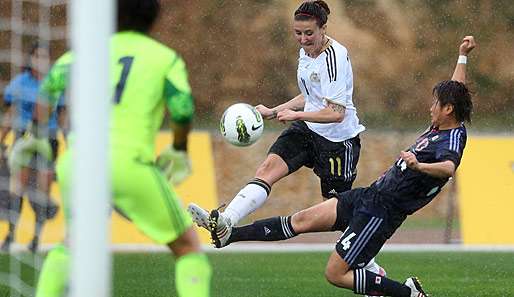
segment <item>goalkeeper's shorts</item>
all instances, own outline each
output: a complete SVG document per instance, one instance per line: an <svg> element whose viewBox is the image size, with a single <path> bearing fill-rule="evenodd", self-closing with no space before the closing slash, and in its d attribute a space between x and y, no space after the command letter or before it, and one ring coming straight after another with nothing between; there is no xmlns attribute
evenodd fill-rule
<svg viewBox="0 0 514 297"><path fill-rule="evenodd" d="M183 209L181 202L176 194L167 182L165 178L153 163L145 163L140 161L133 155L118 151L112 154L111 169L111 188L113 195L113 207L123 213L125 217L135 224L138 229L158 244L167 244L173 242L192 226L192 220L188 213ZM58 181L63 198L65 215L68 222L70 217L69 204L71 189L71 177L72 151L67 151L59 160L57 166Z"/></svg>

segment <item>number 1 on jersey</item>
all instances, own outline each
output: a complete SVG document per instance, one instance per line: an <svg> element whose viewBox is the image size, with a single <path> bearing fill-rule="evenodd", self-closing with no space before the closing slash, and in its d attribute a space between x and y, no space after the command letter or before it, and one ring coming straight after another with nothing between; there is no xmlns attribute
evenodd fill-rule
<svg viewBox="0 0 514 297"><path fill-rule="evenodd" d="M126 56L119 59L118 62L119 63L123 64L123 67L120 79L116 85L114 100L115 104L119 104L120 103L122 94L125 87L126 81L132 65L134 58L135 57L130 56Z"/></svg>

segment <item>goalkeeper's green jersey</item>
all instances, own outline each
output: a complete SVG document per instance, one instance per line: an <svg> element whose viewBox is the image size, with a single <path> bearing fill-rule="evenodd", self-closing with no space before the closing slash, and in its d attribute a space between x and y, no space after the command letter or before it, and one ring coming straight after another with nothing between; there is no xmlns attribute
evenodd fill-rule
<svg viewBox="0 0 514 297"><path fill-rule="evenodd" d="M143 34L131 31L123 31L115 34L111 39L111 79L112 93L111 97L105 99L113 101L110 123L110 134L111 148L137 154L142 160L147 161L153 160L155 152L154 146L156 135L162 123L165 106L169 109L172 121L181 124L186 124L191 121L194 111L194 106L185 63L173 50ZM69 80L69 72L72 56L69 51L58 59L41 85L41 93L54 107L63 95Z"/></svg>

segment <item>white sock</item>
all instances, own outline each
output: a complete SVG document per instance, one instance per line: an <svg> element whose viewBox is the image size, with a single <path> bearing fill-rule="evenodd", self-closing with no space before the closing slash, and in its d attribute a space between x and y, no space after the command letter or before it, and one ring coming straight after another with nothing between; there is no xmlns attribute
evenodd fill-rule
<svg viewBox="0 0 514 297"><path fill-rule="evenodd" d="M256 182L252 181L239 191L237 195L233 199L222 214L224 218L228 218L230 221L230 225L235 226L243 218L247 216L263 205L267 198L270 189L269 185L260 183L263 181Z"/></svg>
<svg viewBox="0 0 514 297"><path fill-rule="evenodd" d="M380 273L381 268L382 270L384 269L375 262L375 258L372 258L364 268L364 269L377 274L381 274Z"/></svg>

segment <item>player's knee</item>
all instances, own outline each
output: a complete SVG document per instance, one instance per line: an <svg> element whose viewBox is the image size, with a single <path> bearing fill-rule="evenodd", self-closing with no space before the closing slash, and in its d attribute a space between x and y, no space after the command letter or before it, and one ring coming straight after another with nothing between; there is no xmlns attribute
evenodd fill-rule
<svg viewBox="0 0 514 297"><path fill-rule="evenodd" d="M273 162L271 159L267 158L258 168L256 172L256 176L262 176L262 177L266 176L270 174L273 168Z"/></svg>
<svg viewBox="0 0 514 297"><path fill-rule="evenodd" d="M255 177L259 178L265 181L271 185L280 179L288 174L288 169L287 165L279 156L275 155L269 155L266 159L258 168L256 172Z"/></svg>
<svg viewBox="0 0 514 297"><path fill-rule="evenodd" d="M338 287L351 288L353 287L353 272L349 271L349 267L341 258L340 260L339 255L333 254L330 258L327 264L325 271L325 277L329 283Z"/></svg>
<svg viewBox="0 0 514 297"><path fill-rule="evenodd" d="M329 263L326 268L325 271L325 277L328 282L333 285L338 286L339 286L340 280L338 279L342 276L338 274L336 269Z"/></svg>
<svg viewBox="0 0 514 297"><path fill-rule="evenodd" d="M295 232L298 233L302 233L308 231L311 223L309 219L311 217L305 209L294 214L291 219L291 223Z"/></svg>

